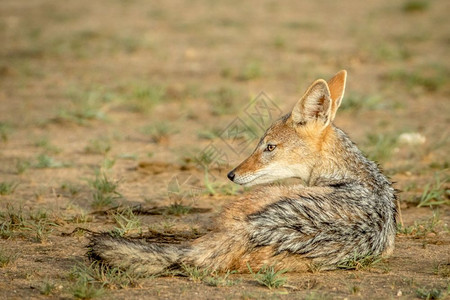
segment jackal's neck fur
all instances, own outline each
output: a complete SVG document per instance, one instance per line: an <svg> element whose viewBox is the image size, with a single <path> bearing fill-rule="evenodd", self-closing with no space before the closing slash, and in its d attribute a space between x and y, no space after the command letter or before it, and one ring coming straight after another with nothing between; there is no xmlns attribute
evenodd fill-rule
<svg viewBox="0 0 450 300"><path fill-rule="evenodd" d="M390 188L386 189L390 184L389 180L381 173L377 165L365 157L357 147L342 130L334 126L331 126L323 143L321 151L328 153L333 153L333 155L323 155L313 168L308 184L312 186L319 185L337 185L352 182L358 183L371 190L384 190L392 192Z"/></svg>

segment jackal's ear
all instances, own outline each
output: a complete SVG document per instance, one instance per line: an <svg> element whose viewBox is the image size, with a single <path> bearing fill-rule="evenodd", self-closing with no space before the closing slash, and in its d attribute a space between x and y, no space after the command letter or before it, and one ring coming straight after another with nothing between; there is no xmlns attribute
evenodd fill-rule
<svg viewBox="0 0 450 300"><path fill-rule="evenodd" d="M315 120L323 122L325 128L330 122L331 110L332 103L330 92L326 80L320 79L314 82L308 89L302 98L297 102L292 111L291 116L292 121L297 125L302 125Z"/></svg>
<svg viewBox="0 0 450 300"><path fill-rule="evenodd" d="M333 121L335 117L337 110L339 107L342 101L344 95L346 82L347 72L346 70L341 70L336 74L328 81L328 85L330 92L332 101L331 114L331 121Z"/></svg>

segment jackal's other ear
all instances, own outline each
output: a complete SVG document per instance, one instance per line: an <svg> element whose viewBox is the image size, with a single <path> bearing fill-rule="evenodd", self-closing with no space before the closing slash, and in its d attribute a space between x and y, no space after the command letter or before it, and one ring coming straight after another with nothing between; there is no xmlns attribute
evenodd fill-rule
<svg viewBox="0 0 450 300"><path fill-rule="evenodd" d="M330 92L332 101L331 114L331 121L333 121L335 117L337 110L339 107L342 101L344 95L346 82L347 73L346 70L341 70L336 74L328 81L328 85Z"/></svg>
<svg viewBox="0 0 450 300"><path fill-rule="evenodd" d="M330 122L332 101L331 100L331 96L326 80L320 79L314 82L308 89L300 100L296 104L293 109L291 114L291 118L295 125L300 125L305 124L311 121L317 120L318 121L323 122L325 128Z"/></svg>

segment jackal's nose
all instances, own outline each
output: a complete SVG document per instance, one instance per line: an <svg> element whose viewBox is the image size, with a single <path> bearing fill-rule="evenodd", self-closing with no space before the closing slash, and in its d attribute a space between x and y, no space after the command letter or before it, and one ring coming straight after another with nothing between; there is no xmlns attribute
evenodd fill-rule
<svg viewBox="0 0 450 300"><path fill-rule="evenodd" d="M230 171L227 175L227 176L229 179L229 180L233 181L235 177L235 175L234 171Z"/></svg>

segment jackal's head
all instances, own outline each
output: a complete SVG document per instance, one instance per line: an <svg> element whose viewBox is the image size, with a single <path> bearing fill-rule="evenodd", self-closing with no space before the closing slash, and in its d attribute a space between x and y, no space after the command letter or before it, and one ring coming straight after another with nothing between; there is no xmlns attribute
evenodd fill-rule
<svg viewBox="0 0 450 300"><path fill-rule="evenodd" d="M303 96L296 104L291 112L275 122L266 132L251 155L232 171L228 173L228 178L235 183L243 185L251 185L271 182L276 180L295 177L308 182L314 166L327 154L322 151L323 146L330 141L329 137L334 133L331 125L344 94L346 78L346 71L342 70L327 82L322 79L316 80L307 90Z"/></svg>

